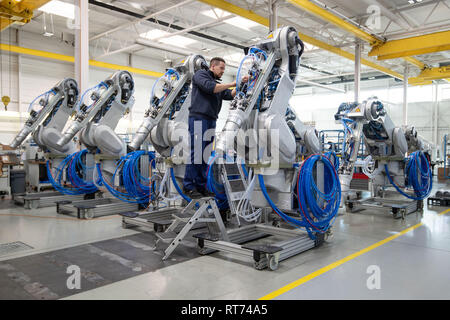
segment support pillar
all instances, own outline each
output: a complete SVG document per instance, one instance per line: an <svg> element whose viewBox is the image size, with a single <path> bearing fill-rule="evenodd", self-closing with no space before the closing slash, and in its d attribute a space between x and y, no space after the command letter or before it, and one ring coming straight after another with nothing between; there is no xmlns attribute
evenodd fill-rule
<svg viewBox="0 0 450 320"><path fill-rule="evenodd" d="M76 22L74 26L75 30L75 78L78 84L79 88L81 94L88 89L89 83L89 29L88 6L89 6L88 1L82 0L75 0L75 20Z"/></svg>
<svg viewBox="0 0 450 320"><path fill-rule="evenodd" d="M277 29L278 24L277 9L278 11L277 5L277 1L279 0L270 0L268 1L269 9L269 31L271 32Z"/></svg>
<svg viewBox="0 0 450 320"><path fill-rule="evenodd" d="M362 45L361 43L358 39L355 46L355 65L354 86L354 101L358 103L359 103L360 95L360 88L361 68L361 57Z"/></svg>
<svg viewBox="0 0 450 320"><path fill-rule="evenodd" d="M405 63L404 71L403 90L403 127L406 128L408 121L407 122L408 112L408 99L407 101L408 95L408 83L409 67L408 63Z"/></svg>

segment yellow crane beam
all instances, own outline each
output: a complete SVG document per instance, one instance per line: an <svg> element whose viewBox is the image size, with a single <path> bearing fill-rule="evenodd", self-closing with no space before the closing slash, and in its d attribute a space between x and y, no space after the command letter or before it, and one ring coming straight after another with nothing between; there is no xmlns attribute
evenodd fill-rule
<svg viewBox="0 0 450 320"><path fill-rule="evenodd" d="M26 48L7 44L0 43L0 50L18 53L28 55L65 62L74 63L76 59L72 56L55 53L39 50ZM125 70L135 74L139 74L151 77L161 77L163 73L125 66L108 63L94 60L89 60L89 65L95 67L108 69L115 70Z"/></svg>
<svg viewBox="0 0 450 320"><path fill-rule="evenodd" d="M429 81L441 79L445 79L450 78L450 66L445 66L443 67L427 68L425 69L416 77L409 78L408 82L411 84L414 84Z"/></svg>
<svg viewBox="0 0 450 320"><path fill-rule="evenodd" d="M24 0L20 1L14 0L2 0L0 3L0 32L9 27L10 25L15 24L23 25L29 22L33 16L33 11L38 8L50 1L51 0Z"/></svg>
<svg viewBox="0 0 450 320"><path fill-rule="evenodd" d="M197 0L201 2L242 17L258 23L265 26L269 27L269 19L261 16L252 11L245 9L223 0ZM303 33L299 32L299 37L305 42L322 49L333 53L353 61L355 60L355 55L351 53L335 47L327 43L320 40L314 38ZM366 59L361 59L362 64L399 79L403 81L403 75L396 72Z"/></svg>
<svg viewBox="0 0 450 320"><path fill-rule="evenodd" d="M335 25L340 28L349 32L353 34L360 39L367 41L370 45L375 46L382 45L383 41L382 41L375 36L369 33L362 30L356 26L351 23L344 20L340 18L328 11L318 6L307 0L288 0L289 3L295 5L303 10L320 18ZM414 58L408 57L404 59L404 60L421 69L426 68L426 65Z"/></svg>
<svg viewBox="0 0 450 320"><path fill-rule="evenodd" d="M372 45L382 43L382 41L370 34L362 30L356 26L340 18L328 11L318 6L307 0L288 0L288 2L299 7L303 10L337 26L338 27L351 33L355 35L360 39L364 40L368 42Z"/></svg>
<svg viewBox="0 0 450 320"><path fill-rule="evenodd" d="M378 60L390 59L423 54L442 51L450 50L450 31L444 31L425 35L419 36L396 40L392 40L379 45L375 45L369 53L369 56L377 56Z"/></svg>

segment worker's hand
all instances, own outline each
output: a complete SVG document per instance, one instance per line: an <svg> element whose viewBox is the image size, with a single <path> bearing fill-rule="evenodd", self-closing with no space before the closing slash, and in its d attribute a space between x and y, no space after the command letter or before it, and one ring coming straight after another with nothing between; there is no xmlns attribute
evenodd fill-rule
<svg viewBox="0 0 450 320"><path fill-rule="evenodd" d="M250 76L246 75L242 77L241 82L244 83L248 82L249 78L249 77Z"/></svg>

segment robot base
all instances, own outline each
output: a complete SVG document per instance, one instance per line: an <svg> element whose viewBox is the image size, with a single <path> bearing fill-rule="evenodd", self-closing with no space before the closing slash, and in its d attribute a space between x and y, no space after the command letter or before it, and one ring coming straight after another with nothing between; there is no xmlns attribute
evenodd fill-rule
<svg viewBox="0 0 450 320"><path fill-rule="evenodd" d="M352 213L357 212L368 209L373 209L377 210L390 211L395 219L404 219L406 215L423 209L423 201L407 200L402 200L390 199L375 197L368 198L359 200L346 200L345 204L346 206L346 211Z"/></svg>
<svg viewBox="0 0 450 320"><path fill-rule="evenodd" d="M288 229L280 227L275 227L260 223L243 226L230 230L226 230L221 215L213 198L204 197L204 198L192 200L189 204L166 230L165 232L156 234L161 242L168 243L163 260L167 259L171 254L194 227L201 223L205 223L208 231L194 235L197 239L200 254L208 254L215 251L221 251L239 255L253 259L255 268L261 270L268 267L271 270L276 270L280 261L284 260L322 244L325 239L325 234L317 235L316 240L312 240L306 232L298 229ZM268 244L251 244L250 241L261 239L269 236L273 236L286 239ZM174 231L181 223L185 224L179 232ZM187 212L195 210L194 214L186 214ZM194 206L198 202L198 209Z"/></svg>
<svg viewBox="0 0 450 320"><path fill-rule="evenodd" d="M94 199L77 201L58 201L56 211L60 214L65 214L75 216L79 219L91 219L97 217L117 214L125 212L135 211L139 209L138 204L131 203L127 203L117 199L111 198L102 198L98 199Z"/></svg>
<svg viewBox="0 0 450 320"><path fill-rule="evenodd" d="M180 214L184 209L180 207L170 207L168 208L156 209L152 211L147 211L142 213L138 212L125 212L120 214L122 217L122 227L124 228L141 227L151 229L155 232L165 232L175 219L174 215ZM182 225L180 225L180 228L175 229L175 232L180 232ZM205 226L197 226L200 228Z"/></svg>
<svg viewBox="0 0 450 320"><path fill-rule="evenodd" d="M194 236L198 239L198 245L200 254L208 254L217 251L221 251L242 256L253 260L254 269L261 270L267 268L272 271L278 268L279 262L318 246L324 242L325 234L316 234L316 240L312 240L306 232L299 230L293 230L261 224L253 224L242 227L226 232L230 241L224 241L212 236L208 233L198 234ZM287 240L275 242L268 244L251 244L246 242L270 236L285 237Z"/></svg>
<svg viewBox="0 0 450 320"><path fill-rule="evenodd" d="M35 209L45 207L49 207L57 205L57 202L62 201L79 201L84 199L84 195L65 195L59 192L55 191L50 191L48 192L30 193L13 195L13 199L16 204L23 205L25 209Z"/></svg>

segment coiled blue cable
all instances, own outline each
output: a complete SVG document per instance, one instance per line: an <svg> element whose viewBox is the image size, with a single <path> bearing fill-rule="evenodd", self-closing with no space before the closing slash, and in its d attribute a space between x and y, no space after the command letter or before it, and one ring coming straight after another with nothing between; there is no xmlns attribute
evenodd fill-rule
<svg viewBox="0 0 450 320"><path fill-rule="evenodd" d="M324 156L328 158L331 161L333 158L333 162L332 163L335 169L338 170L339 168L340 163L339 159L334 151L331 151L324 153Z"/></svg>
<svg viewBox="0 0 450 320"><path fill-rule="evenodd" d="M341 189L339 179L336 171L333 165L329 159L320 155L312 155L305 160L300 168L297 183L297 195L300 218L299 220L286 214L276 207L267 192L262 175L258 175L260 186L264 196L272 208L283 220L297 228L305 228L311 239L315 239L314 233L325 233L331 226L336 218L341 199ZM324 182L325 180L324 193L319 190L314 180L314 169L320 160L324 165Z"/></svg>
<svg viewBox="0 0 450 320"><path fill-rule="evenodd" d="M428 160L425 155L422 151L417 151L412 153L407 159L407 163L405 169L405 175L406 187L413 188L415 196L412 196L406 193L397 186L394 182L389 172L387 164L384 165L385 171L389 181L399 193L408 198L419 201L424 199L430 194L432 187L432 174L430 165Z"/></svg>
<svg viewBox="0 0 450 320"><path fill-rule="evenodd" d="M50 167L49 159L46 164L47 168L47 173L49 180L54 188L61 193L69 195L75 195L95 193L98 189L94 183L83 180L80 176L88 168L84 165L82 157L89 151L86 149L76 152L66 157L56 169L57 173L55 179L53 176ZM64 187L63 175L66 171L67 179L71 184L71 188Z"/></svg>
<svg viewBox="0 0 450 320"><path fill-rule="evenodd" d="M155 192L155 187L149 178L144 177L140 174L139 165L139 159L144 155L148 154L151 162L155 159L154 153L150 152L148 153L142 149L137 151L131 152L121 158L118 162L114 173L112 177L112 181L115 181L116 175L120 174L125 191L123 192L115 189L113 185L109 184L104 178L102 172L100 164L97 164L97 171L99 175L99 178L110 193L115 197L125 202L130 203L147 204L156 197Z"/></svg>

